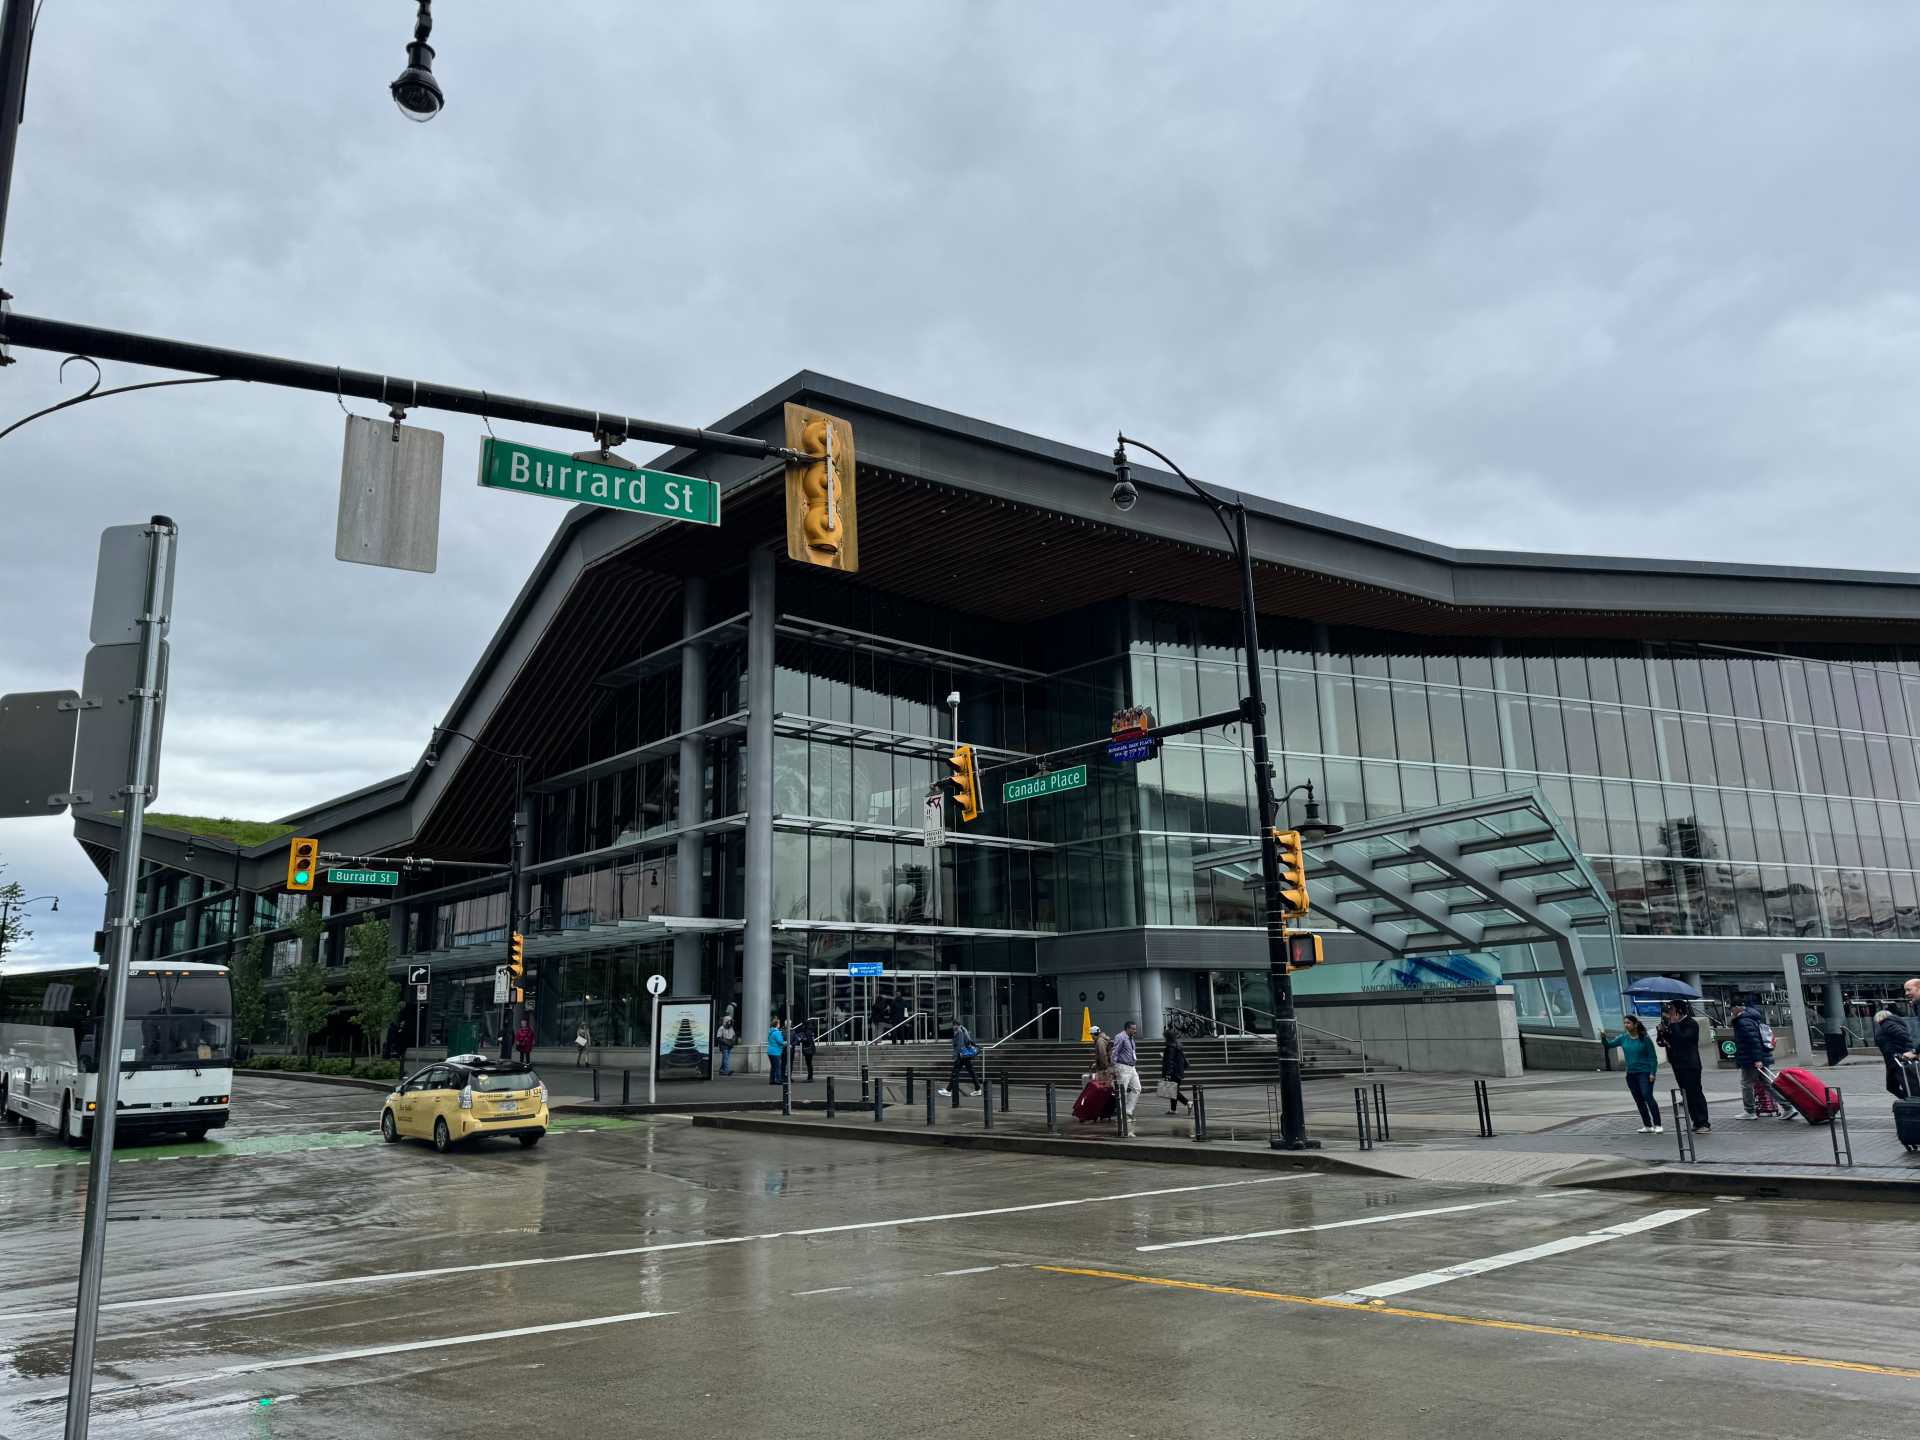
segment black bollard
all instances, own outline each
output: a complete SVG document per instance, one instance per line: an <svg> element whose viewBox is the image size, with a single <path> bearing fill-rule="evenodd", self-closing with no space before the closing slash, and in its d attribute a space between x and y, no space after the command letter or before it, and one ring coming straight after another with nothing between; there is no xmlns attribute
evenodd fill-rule
<svg viewBox="0 0 1920 1440"><path fill-rule="evenodd" d="M875 1124L882 1123L884 1108L884 1084L877 1080L872 1087L872 1117Z"/></svg>
<svg viewBox="0 0 1920 1440"><path fill-rule="evenodd" d="M1203 1086L1196 1083L1190 1103L1190 1112L1193 1125L1193 1138L1197 1141L1206 1141L1208 1137L1205 1094Z"/></svg>
<svg viewBox="0 0 1920 1440"><path fill-rule="evenodd" d="M789 1073L783 1072L781 1086L782 1116L792 1116L792 1100L791 1077Z"/></svg>
<svg viewBox="0 0 1920 1440"><path fill-rule="evenodd" d="M1002 1113L1008 1113L1010 1109L1010 1083L1008 1077L1004 1071L1000 1079L1000 1103L999 1107Z"/></svg>
<svg viewBox="0 0 1920 1440"><path fill-rule="evenodd" d="M631 1071L623 1068L622 1075L622 1105L631 1103Z"/></svg>
<svg viewBox="0 0 1920 1440"><path fill-rule="evenodd" d="M990 1084L982 1086L980 1092L983 1103L984 1128L991 1129L993 1125L993 1102Z"/></svg>
<svg viewBox="0 0 1920 1440"><path fill-rule="evenodd" d="M1354 1087L1354 1100L1356 1112L1356 1127L1359 1150L1368 1151L1373 1148L1369 1122L1370 1118L1365 1092L1362 1087Z"/></svg>
<svg viewBox="0 0 1920 1440"><path fill-rule="evenodd" d="M863 1064L861 1068L861 1099L863 1104L867 1103L870 1097L870 1076L869 1067Z"/></svg>
<svg viewBox="0 0 1920 1440"><path fill-rule="evenodd" d="M905 1091L904 1102L910 1105L914 1103L915 1079L915 1072L913 1067L907 1067L905 1075Z"/></svg>
<svg viewBox="0 0 1920 1440"><path fill-rule="evenodd" d="M1372 1086L1372 1094L1375 1116L1375 1122L1378 1138L1383 1141L1391 1140L1386 1088L1384 1084L1375 1082Z"/></svg>
<svg viewBox="0 0 1920 1440"><path fill-rule="evenodd" d="M827 1119L834 1119L836 1115L835 1088L834 1076L828 1075L825 1082L825 1114Z"/></svg>
<svg viewBox="0 0 1920 1440"><path fill-rule="evenodd" d="M592 1099L597 1103L600 1099L600 1089L598 1068L594 1067L591 1073L592 1077Z"/></svg>
<svg viewBox="0 0 1920 1440"><path fill-rule="evenodd" d="M929 1083L925 1088L926 1124L932 1127L936 1122L936 1089Z"/></svg>
<svg viewBox="0 0 1920 1440"><path fill-rule="evenodd" d="M1049 1134L1057 1133L1057 1106L1055 1088L1050 1081L1045 1087L1045 1099L1047 1130Z"/></svg>

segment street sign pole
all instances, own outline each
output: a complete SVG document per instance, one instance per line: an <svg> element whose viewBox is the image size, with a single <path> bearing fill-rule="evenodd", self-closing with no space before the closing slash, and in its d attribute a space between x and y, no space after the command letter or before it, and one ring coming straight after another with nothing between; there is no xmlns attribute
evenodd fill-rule
<svg viewBox="0 0 1920 1440"><path fill-rule="evenodd" d="M162 612L163 597L169 593L177 531L171 520L157 515L148 528L147 582L141 618L140 686L130 698L137 706L124 793L121 858L111 908L112 943L104 1004L103 1038L96 1053L98 1084L64 1432L65 1440L86 1440L109 1206L110 1171L114 1142L127 980L135 928L134 905L150 776L156 759L157 738L155 734L162 637L169 617Z"/></svg>
<svg viewBox="0 0 1920 1440"><path fill-rule="evenodd" d="M667 988L666 978L658 973L649 977L647 987L652 998L652 1020L650 1036L648 1079L648 1105L656 1104L656 1093L660 1008L661 998Z"/></svg>

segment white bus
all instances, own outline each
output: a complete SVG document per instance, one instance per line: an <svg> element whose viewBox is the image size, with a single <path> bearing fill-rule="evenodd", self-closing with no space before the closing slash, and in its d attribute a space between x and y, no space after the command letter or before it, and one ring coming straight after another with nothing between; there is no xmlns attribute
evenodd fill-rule
<svg viewBox="0 0 1920 1440"><path fill-rule="evenodd" d="M228 968L211 963L135 963L128 974L116 1126L118 1136L181 1131L194 1140L227 1123L232 1085L232 1004ZM101 1042L107 965L91 960L85 963L43 961L0 964L0 1117L53 1132L72 1145L90 1143L97 1104L97 1053Z"/></svg>

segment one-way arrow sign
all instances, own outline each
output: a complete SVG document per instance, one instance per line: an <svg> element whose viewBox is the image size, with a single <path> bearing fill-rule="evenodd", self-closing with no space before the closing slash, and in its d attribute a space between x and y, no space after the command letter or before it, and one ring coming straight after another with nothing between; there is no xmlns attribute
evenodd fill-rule
<svg viewBox="0 0 1920 1440"><path fill-rule="evenodd" d="M412 985L426 985L431 983L431 966L427 964L416 964L410 966L408 972L408 983Z"/></svg>

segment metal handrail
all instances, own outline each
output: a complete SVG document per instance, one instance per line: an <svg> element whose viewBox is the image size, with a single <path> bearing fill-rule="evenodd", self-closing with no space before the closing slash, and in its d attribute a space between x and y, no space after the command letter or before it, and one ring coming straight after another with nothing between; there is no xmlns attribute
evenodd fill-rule
<svg viewBox="0 0 1920 1440"><path fill-rule="evenodd" d="M1184 1007L1173 1005L1167 1005L1162 1008L1169 1014L1175 1013L1188 1015L1205 1022L1217 1030L1232 1030L1241 1038L1258 1038L1255 1032L1249 1031L1244 1026L1232 1025L1218 1018ZM1216 1035L1195 1038L1214 1038L1227 1039L1227 1035Z"/></svg>
<svg viewBox="0 0 1920 1440"><path fill-rule="evenodd" d="M884 1040L895 1031L923 1016L929 1012L913 1011L901 1020L867 1042L870 1046Z"/></svg>
<svg viewBox="0 0 1920 1440"><path fill-rule="evenodd" d="M987 1052L997 1048L1013 1038L1029 1027L1037 1024L1049 1014L1060 1012L1060 1006L1051 1006L1041 1011L1034 1017L989 1046L983 1047Z"/></svg>
<svg viewBox="0 0 1920 1440"><path fill-rule="evenodd" d="M1370 1061L1365 1049L1364 1034L1357 1038L1304 1023L1295 1016L1288 1020L1297 1031L1307 1031L1352 1045L1362 1062L1363 1074L1370 1073ZM1278 1024L1281 1017L1256 1007L1244 1005L1240 1007L1243 1012L1265 1017ZM1224 1026L1224 1022L1181 1007L1165 1007L1208 1020L1216 1026ZM1256 1033L1242 1027L1237 1027L1240 1037L1259 1038Z"/></svg>
<svg viewBox="0 0 1920 1440"><path fill-rule="evenodd" d="M815 1044L824 1043L827 1037L839 1029L851 1024L860 1017L851 1015L826 1030L815 1035Z"/></svg>

